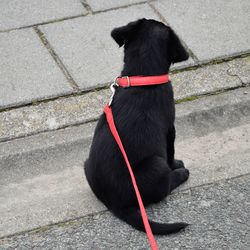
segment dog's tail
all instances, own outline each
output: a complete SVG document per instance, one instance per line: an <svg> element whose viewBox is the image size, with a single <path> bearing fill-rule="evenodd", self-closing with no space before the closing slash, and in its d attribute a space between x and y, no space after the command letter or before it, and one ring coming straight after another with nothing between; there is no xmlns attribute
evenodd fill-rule
<svg viewBox="0 0 250 250"><path fill-rule="evenodd" d="M116 210L111 209L114 214L119 218L138 230L141 231L145 232L145 230L141 215L138 209L136 208L128 208L126 209ZM189 224L183 222L164 224L166 223L160 223L149 220L149 223L152 230L152 233L156 235L165 235L173 233L175 233L188 226Z"/></svg>

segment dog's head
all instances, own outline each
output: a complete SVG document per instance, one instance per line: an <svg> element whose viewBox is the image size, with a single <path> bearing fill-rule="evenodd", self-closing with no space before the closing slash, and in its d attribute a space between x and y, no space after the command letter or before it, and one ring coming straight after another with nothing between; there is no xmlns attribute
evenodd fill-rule
<svg viewBox="0 0 250 250"><path fill-rule="evenodd" d="M125 64L126 62L126 54L131 55L128 57L140 57L145 59L152 58L152 60L157 60L162 62L160 63L165 63L168 68L171 63L175 63L187 60L189 56L187 52L181 43L179 39L173 30L169 27L160 22L153 20L149 20L145 19L140 19L134 22L131 22L124 26L116 28L110 34L120 47L124 45L125 53Z"/></svg>

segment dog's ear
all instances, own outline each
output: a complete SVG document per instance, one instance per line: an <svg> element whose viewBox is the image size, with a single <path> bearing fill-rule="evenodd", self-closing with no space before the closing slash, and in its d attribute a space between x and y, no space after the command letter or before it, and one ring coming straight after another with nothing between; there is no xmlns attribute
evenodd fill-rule
<svg viewBox="0 0 250 250"><path fill-rule="evenodd" d="M178 37L172 29L170 29L170 50L171 62L174 63L175 63L187 60L189 58L189 54L188 53L184 47L181 43Z"/></svg>
<svg viewBox="0 0 250 250"><path fill-rule="evenodd" d="M120 47L124 45L128 40L132 38L142 21L146 19L143 18L133 22L128 23L126 26L119 27L112 30L111 35L113 39L117 42Z"/></svg>

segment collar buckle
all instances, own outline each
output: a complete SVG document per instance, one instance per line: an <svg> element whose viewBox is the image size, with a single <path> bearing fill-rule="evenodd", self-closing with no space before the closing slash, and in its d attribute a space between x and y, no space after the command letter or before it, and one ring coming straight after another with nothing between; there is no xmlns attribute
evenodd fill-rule
<svg viewBox="0 0 250 250"><path fill-rule="evenodd" d="M127 83L128 85L124 88L127 88L131 86L130 78L127 76L122 77L127 79Z"/></svg>

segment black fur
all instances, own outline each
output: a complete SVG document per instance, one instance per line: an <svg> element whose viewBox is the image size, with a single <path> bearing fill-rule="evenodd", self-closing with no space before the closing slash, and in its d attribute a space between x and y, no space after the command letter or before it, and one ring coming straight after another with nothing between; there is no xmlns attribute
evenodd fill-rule
<svg viewBox="0 0 250 250"><path fill-rule="evenodd" d="M143 201L145 205L161 201L175 188L188 179L189 173L182 161L174 160L174 151L175 129L174 125L175 111L172 86L170 82L164 85L123 88L118 88L114 97L112 108L116 125L136 178ZM104 115L102 113L96 128L88 160L85 163L85 173L90 186L97 197L117 216L139 230L144 231L142 220L138 208L138 204L128 170L121 153L110 131ZM159 75L168 73L171 63L179 62L188 59L188 54L171 28L157 21L144 19L140 19L125 26L113 30L111 34L120 47L124 45L124 67L122 71L122 76L147 75ZM188 225L185 223L163 224L149 221L154 234L167 234L177 232Z"/></svg>

